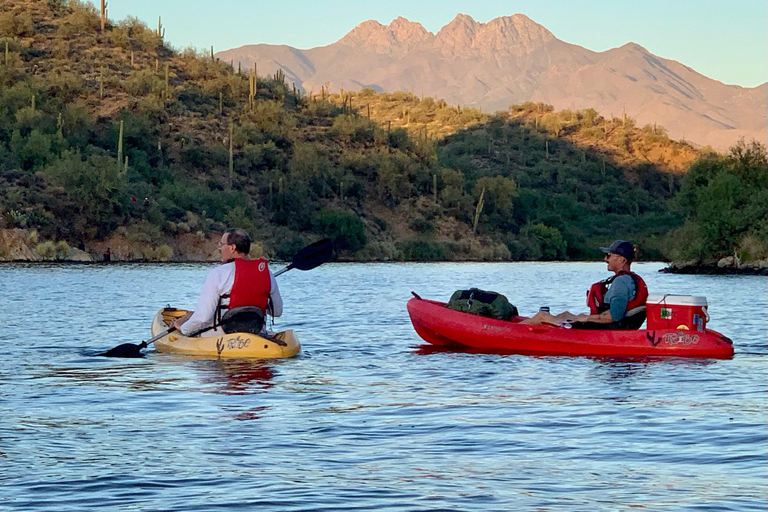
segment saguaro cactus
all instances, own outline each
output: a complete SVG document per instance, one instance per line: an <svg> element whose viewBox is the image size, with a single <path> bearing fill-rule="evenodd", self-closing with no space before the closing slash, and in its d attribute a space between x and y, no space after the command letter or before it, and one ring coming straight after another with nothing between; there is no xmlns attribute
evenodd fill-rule
<svg viewBox="0 0 768 512"><path fill-rule="evenodd" d="M484 204L484 197L485 187L483 187L476 207L473 223L473 234L475 234L481 212L483 208Z"/></svg>
<svg viewBox="0 0 768 512"><path fill-rule="evenodd" d="M256 95L257 91L257 78L255 72L249 75L249 99L248 97L249 104L249 108L253 110L254 103L254 99Z"/></svg>
<svg viewBox="0 0 768 512"><path fill-rule="evenodd" d="M166 102L170 99L169 80L169 64L167 61L165 64L165 89L164 94Z"/></svg>
<svg viewBox="0 0 768 512"><path fill-rule="evenodd" d="M101 30L102 34L105 30L107 17L107 3L105 0L101 0L100 5L100 12Z"/></svg>
<svg viewBox="0 0 768 512"><path fill-rule="evenodd" d="M234 123L232 122L230 123L229 142L229 188L232 188L234 172L233 155L233 143Z"/></svg>
<svg viewBox="0 0 768 512"><path fill-rule="evenodd" d="M158 19L158 23L157 34L160 39L164 39L165 30L166 29L162 27L161 18L159 15Z"/></svg>
<svg viewBox="0 0 768 512"><path fill-rule="evenodd" d="M124 125L124 121L120 119L119 131L117 160L118 162L118 167L123 161L123 141Z"/></svg>

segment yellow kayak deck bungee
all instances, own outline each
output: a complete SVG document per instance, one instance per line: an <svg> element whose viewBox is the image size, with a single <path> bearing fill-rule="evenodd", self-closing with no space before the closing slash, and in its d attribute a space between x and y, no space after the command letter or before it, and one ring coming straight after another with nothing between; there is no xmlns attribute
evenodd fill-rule
<svg viewBox="0 0 768 512"><path fill-rule="evenodd" d="M211 356L225 358L291 358L300 352L301 347L298 339L292 330L286 330L267 337L250 333L233 333L210 336L188 337L178 331L174 331L156 340L154 344L158 351L201 356ZM153 337L170 328L173 319L185 316L187 310L173 308L163 308L153 318L151 329Z"/></svg>

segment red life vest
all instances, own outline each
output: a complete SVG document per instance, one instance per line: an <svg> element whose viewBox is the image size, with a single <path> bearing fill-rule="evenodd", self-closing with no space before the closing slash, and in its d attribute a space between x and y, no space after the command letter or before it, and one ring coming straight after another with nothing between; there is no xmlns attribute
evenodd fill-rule
<svg viewBox="0 0 768 512"><path fill-rule="evenodd" d="M608 310L610 306L604 302L605 294L607 293L608 287L619 275L630 275L635 283L636 289L635 297L627 302L625 313L641 306L645 306L648 295L648 290L646 285L642 278L635 273L621 270L615 275L607 279L594 284L590 288L587 293L587 305L590 309L590 314L598 314Z"/></svg>
<svg viewBox="0 0 768 512"><path fill-rule="evenodd" d="M248 260L241 258L234 259L235 267L235 275L233 285L229 295L230 299L229 304L229 309L242 306L258 306L266 315L271 289L271 279L266 259Z"/></svg>

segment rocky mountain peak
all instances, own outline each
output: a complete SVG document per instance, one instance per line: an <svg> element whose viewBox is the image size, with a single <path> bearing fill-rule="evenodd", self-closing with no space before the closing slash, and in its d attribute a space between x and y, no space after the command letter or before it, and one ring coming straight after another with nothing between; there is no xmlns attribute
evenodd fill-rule
<svg viewBox="0 0 768 512"><path fill-rule="evenodd" d="M476 22L470 15L458 14L453 20L440 29L436 36L428 31L419 23L410 21L403 17L398 17L386 26L372 19L361 23L341 39L340 43L358 47L362 46L380 53L390 53L394 51L408 51L418 47L437 47L445 54L456 54L498 52L522 55L556 38L547 29L521 14L496 18L486 23Z"/></svg>
<svg viewBox="0 0 768 512"><path fill-rule="evenodd" d="M360 23L349 32L340 40L338 42L346 43L350 44L364 42L371 38L377 36L385 31L387 27L375 20L368 20Z"/></svg>
<svg viewBox="0 0 768 512"><path fill-rule="evenodd" d="M467 15L459 14L448 24L437 33L437 44L442 47L444 51L456 54L461 54L481 52L496 52L520 54L529 53L538 47L555 39L554 35L542 26L534 22L526 16L521 14L496 18L486 23L477 22Z"/></svg>
<svg viewBox="0 0 768 512"><path fill-rule="evenodd" d="M452 53L459 52L472 47L475 39L478 23L471 17L465 14L458 14L453 20L439 30L436 36L437 44Z"/></svg>
<svg viewBox="0 0 768 512"><path fill-rule="evenodd" d="M411 42L415 43L430 39L434 37L432 33L427 31L419 22L412 22L403 17L398 17L389 24L388 28L400 43Z"/></svg>
<svg viewBox="0 0 768 512"><path fill-rule="evenodd" d="M387 53L397 50L409 50L425 41L431 40L435 36L426 30L422 25L416 22L412 22L402 17L398 17L389 24L385 26L374 20L369 20L361 23L341 39L339 43L355 46L363 46L374 51Z"/></svg>

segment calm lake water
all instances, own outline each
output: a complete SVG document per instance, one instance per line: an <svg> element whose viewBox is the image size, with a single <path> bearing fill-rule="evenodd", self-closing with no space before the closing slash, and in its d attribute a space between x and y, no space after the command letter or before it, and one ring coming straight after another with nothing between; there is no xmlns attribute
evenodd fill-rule
<svg viewBox="0 0 768 512"><path fill-rule="evenodd" d="M522 314L532 314L541 306L582 311L586 287L607 275L604 263L454 263L446 264L328 264L308 272L293 270L278 278L286 309L275 328L295 328L304 349L297 358L277 361L202 360L148 351L144 359L107 359L93 355L119 344L148 339L151 316L165 304L192 308L209 265L0 265L0 336L5 357L0 361L0 511L151 510L178 511L271 510L501 511L510 510L766 510L768 499L768 375L767 278L750 276L680 276L657 273L662 263L636 264L634 269L645 277L651 292L703 295L709 299L712 327L735 340L736 358L726 361L677 359L637 361L436 352L428 349L412 329L405 306L412 290L427 298L447 300L454 290L474 286L504 293Z"/></svg>

